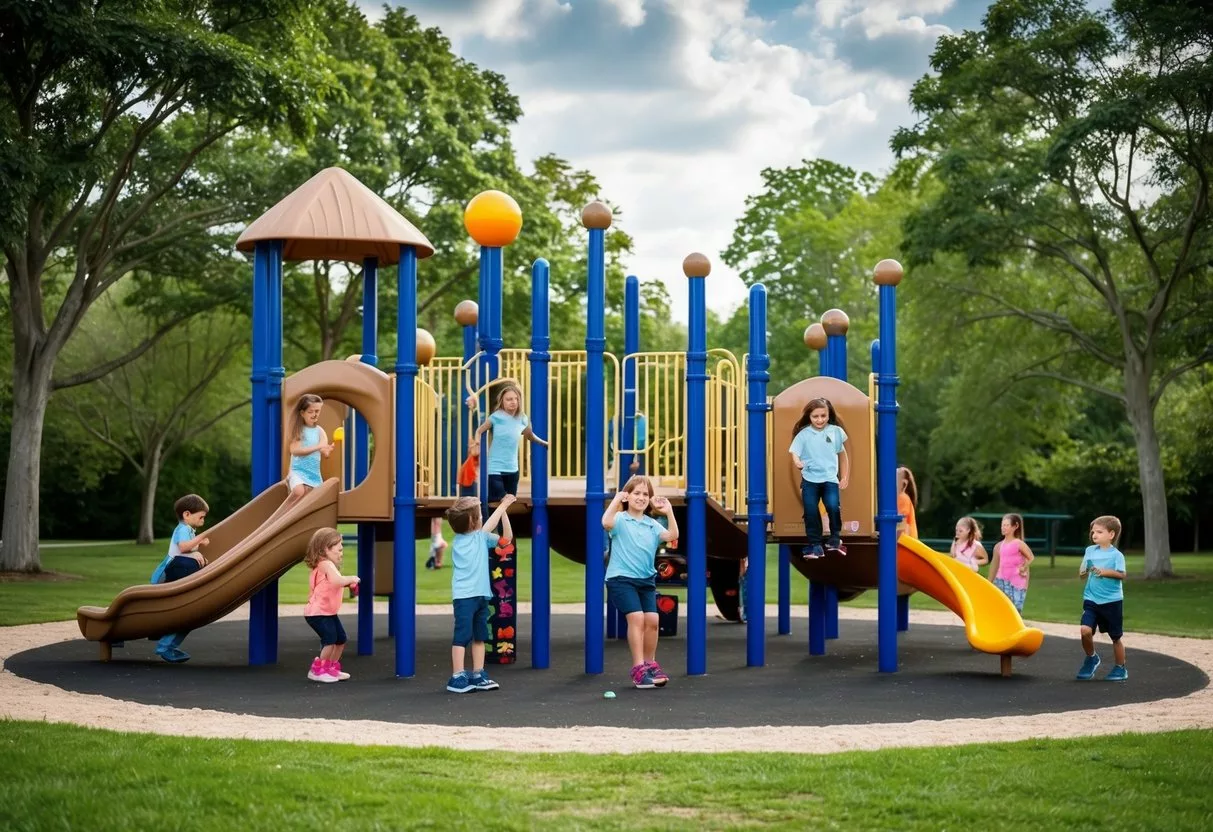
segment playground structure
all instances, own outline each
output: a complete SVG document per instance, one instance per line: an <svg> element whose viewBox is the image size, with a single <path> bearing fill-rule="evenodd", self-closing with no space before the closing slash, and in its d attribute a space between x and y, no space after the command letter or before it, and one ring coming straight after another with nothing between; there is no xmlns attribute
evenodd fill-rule
<svg viewBox="0 0 1213 832"><path fill-rule="evenodd" d="M103 659L122 640L203 626L250 599L249 662L260 665L277 659L277 578L301 559L314 529L354 521L359 526L357 571L366 590L359 595L357 652L373 651L373 597L389 595L396 676L415 675L416 540L457 496L456 471L479 416L487 415L495 386L507 378L520 384L535 434L550 439L550 449L535 444L520 460L519 498L511 512L517 534L532 537L532 667L549 667L551 550L585 564L585 671L602 673L605 637L620 635L620 624L604 601L601 515L610 496L636 468L647 475L678 512L687 567L687 673L707 672L707 582L725 618L735 618L739 563L747 555L747 665L764 665L767 541L779 542L779 633L790 633L790 572L793 565L810 580L809 653L820 654L838 629L837 602L867 589L879 589L879 670L897 670L897 630L907 627L909 592L924 590L960 615L972 646L1000 656L1006 675L1013 655L1031 655L1041 645L1041 631L1025 627L1011 603L983 578L896 531L895 289L901 278L901 265L886 259L874 271L880 294L880 328L867 394L846 382L846 315L833 309L805 333L806 343L821 351L821 373L767 399L766 289L750 288L750 352L741 358L706 345L706 256L692 253L682 264L690 285L687 351L644 353L639 345L639 282L630 276L625 287L625 346L622 358L605 352L605 233L612 215L602 203L590 203L581 216L589 235L586 350L550 351L548 263L532 265L532 347L505 349L502 328L503 250L521 231L522 213L510 197L490 190L469 202L464 223L481 248L478 302L460 302L455 316L465 332L462 357L437 357L433 339L416 326L417 260L434 253L424 235L348 173L333 167L316 175L247 228L236 247L254 252L252 502L209 530L208 566L179 582L125 589L108 608L82 607L77 616L84 637L100 642ZM325 361L286 376L282 363L281 269L284 260L335 259L361 263L363 270L363 352L344 361ZM852 483L842 494L843 530L851 554L807 563L793 551L804 537L797 478L785 451L804 402L819 395L834 401L851 435ZM325 484L293 506L281 509L286 468L283 436L294 404L303 393L318 393L326 402L322 423L329 432L346 425L342 451L322 463ZM398 264L398 353L392 376L377 368L377 285L379 265ZM487 453L481 448L481 500L485 499ZM637 414L644 413L643 444L637 443Z"/></svg>

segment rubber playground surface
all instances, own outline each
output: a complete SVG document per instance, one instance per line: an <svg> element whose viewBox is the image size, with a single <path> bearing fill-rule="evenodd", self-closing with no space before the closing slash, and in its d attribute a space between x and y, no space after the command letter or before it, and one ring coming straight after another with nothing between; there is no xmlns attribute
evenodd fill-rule
<svg viewBox="0 0 1213 832"><path fill-rule="evenodd" d="M1209 712L1208 670L1165 652L1137 648L1128 636L1130 680L1124 684L1073 681L1082 654L1076 638L1050 633L1037 655L1015 661L1013 678L1000 678L997 658L970 649L959 624L916 623L899 639L901 670L894 675L876 672L876 623L868 617L842 619L839 639L827 642L827 656L808 656L805 619L793 618L793 635L776 637L773 617L768 623L766 667L745 668L745 626L709 621L708 675L687 678L684 634L661 640L658 656L672 680L664 689L639 691L627 683L628 655L624 642L607 641L606 673L588 677L583 671L582 616L565 613L552 616L552 668L532 670L526 636L520 639L520 663L488 668L502 689L456 696L443 690L449 672L450 615L436 610L418 617L417 675L411 679L395 679L393 642L387 637L386 615L377 615L375 656L356 656L354 615L343 614L352 638L344 666L354 677L348 682L327 685L307 681L305 674L315 650L315 637L299 615L284 614L280 623L280 654L276 666L246 666L247 623L232 617L191 634L185 645L194 658L186 665L169 665L155 657L151 640L129 641L108 664L97 660L97 647L59 626L60 640L5 656L4 667L15 676L56 689L142 705L289 720L346 720L407 725L450 726L490 733L504 729L560 729L576 726L623 729L729 729L834 726L836 731L932 721L979 720L988 723L985 739L1020 738L998 735L1005 718L1066 714L1088 721L1094 709L1131 713L1134 705L1163 701L1202 702L1203 714ZM1098 677L1111 668L1109 645L1099 644L1105 660ZM529 633L529 616L519 616L519 633ZM946 623L947 614L915 616Z"/></svg>

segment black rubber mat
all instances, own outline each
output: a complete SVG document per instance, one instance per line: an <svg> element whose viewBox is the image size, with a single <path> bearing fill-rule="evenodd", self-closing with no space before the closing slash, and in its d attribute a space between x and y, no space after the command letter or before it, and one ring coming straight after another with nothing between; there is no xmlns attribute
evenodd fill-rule
<svg viewBox="0 0 1213 832"><path fill-rule="evenodd" d="M443 690L450 672L448 616L418 616L417 676L395 679L393 642L387 636L386 616L378 618L374 657L358 657L352 641L344 665L354 678L337 684L318 684L305 678L317 641L300 616L281 619L279 664L247 667L247 625L243 622L218 623L191 634L184 646L194 658L183 665L168 665L154 656L154 642L140 640L115 649L112 663L97 661L97 645L77 639L17 654L5 666L17 675L70 690L143 703L279 717L367 719L484 727L598 725L642 728L694 728L724 726L852 724L1058 712L1177 697L1205 687L1210 680L1196 667L1168 656L1135 650L1127 637L1129 682L1076 682L1073 677L1083 657L1077 639L1048 637L1035 657L1015 660L1013 678L1001 678L998 659L968 647L961 627L917 625L900 637L900 672L877 673L875 622L841 621L841 638L827 642L827 656L808 656L805 619L794 620L794 635L776 637L774 621L769 622L765 668L745 667L745 625L709 622L708 675L687 678L684 635L662 639L657 656L672 679L666 688L640 691L630 688L626 644L609 640L604 675L584 675L581 616L559 615L552 618L552 669L530 668L529 617L519 616L521 664L488 667L501 690L458 695ZM1100 677L1111 668L1110 644L1102 642ZM355 632L354 616L344 616L346 629ZM608 689L618 698L603 698Z"/></svg>

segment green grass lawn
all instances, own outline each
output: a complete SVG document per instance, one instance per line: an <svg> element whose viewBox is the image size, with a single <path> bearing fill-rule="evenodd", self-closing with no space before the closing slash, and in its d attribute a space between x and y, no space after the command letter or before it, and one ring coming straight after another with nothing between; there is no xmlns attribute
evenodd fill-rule
<svg viewBox="0 0 1213 832"><path fill-rule="evenodd" d="M42 553L43 568L76 577L57 581L17 581L0 583L0 625L71 619L79 605L106 605L124 587L145 582L167 548L167 541L149 547L129 544L45 549ZM1213 634L1213 554L1172 556L1175 571L1183 577L1167 581L1146 581L1138 577L1143 568L1141 556L1129 556L1125 611L1126 627L1133 631L1212 638ZM1078 558L1059 558L1054 569L1042 558L1033 569L1024 616L1038 620L1076 623L1081 610L1082 581L1076 577ZM555 554L551 561L553 602L579 602L584 599L584 567ZM418 599L420 603L445 603L449 602L450 570L430 571L420 567L428 551L428 540L418 543ZM307 595L307 570L300 564L281 580L280 598L283 603L304 603ZM519 540L519 596L530 601L530 540ZM768 604L777 601L776 547L770 546L766 584ZM792 601L799 606L807 603L807 582L793 570ZM920 593L911 602L916 609L945 609ZM861 607L875 607L876 592L868 592L848 604ZM353 572L356 559L352 546L346 552L345 572Z"/></svg>
<svg viewBox="0 0 1213 832"><path fill-rule="evenodd" d="M1213 731L1194 731L1093 739L851 753L823 756L766 753L597 755L484 753L229 740L193 740L34 723L0 722L0 827L9 830L75 829L103 830L358 829L667 829L820 828L933 830L975 828L1019 829L1204 830L1213 826L1213 810L1205 787L1213 776Z"/></svg>

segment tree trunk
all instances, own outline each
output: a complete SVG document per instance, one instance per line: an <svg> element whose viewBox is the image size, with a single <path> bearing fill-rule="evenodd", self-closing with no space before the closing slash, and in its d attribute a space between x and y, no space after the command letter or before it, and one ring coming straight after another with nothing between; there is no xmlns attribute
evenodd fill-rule
<svg viewBox="0 0 1213 832"><path fill-rule="evenodd" d="M154 507L162 461L159 443L147 454L144 462L141 494L139 523L136 544L141 545L146 545L154 543Z"/></svg>
<svg viewBox="0 0 1213 832"><path fill-rule="evenodd" d="M1125 371L1126 412L1134 433L1138 460L1145 529L1145 575L1147 579L1172 577L1168 509L1160 447L1155 422L1155 412L1150 400L1150 382L1149 375L1136 357L1130 354Z"/></svg>
<svg viewBox="0 0 1213 832"><path fill-rule="evenodd" d="M46 410L50 394L50 378L54 360L42 354L27 361L14 360L11 436L6 485L0 555L0 571L41 572L39 550L39 503L41 448Z"/></svg>

